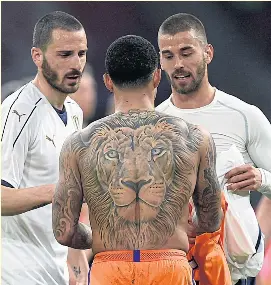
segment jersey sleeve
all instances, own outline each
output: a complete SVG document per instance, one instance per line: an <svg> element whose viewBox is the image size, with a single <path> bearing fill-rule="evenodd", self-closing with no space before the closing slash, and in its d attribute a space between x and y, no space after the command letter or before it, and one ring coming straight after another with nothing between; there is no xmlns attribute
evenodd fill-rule
<svg viewBox="0 0 271 285"><path fill-rule="evenodd" d="M247 149L250 156L252 160L256 166L261 171L262 177L262 185L258 191L266 195L271 197L271 124L259 108L253 106L247 117L248 121L248 138Z"/></svg>
<svg viewBox="0 0 271 285"><path fill-rule="evenodd" d="M5 181L11 185L15 188L19 188L19 187L23 174L26 157L31 144L31 124L29 123L31 120L33 115L31 111L31 107L25 104L12 104L3 102L1 115L2 125L1 133L2 169L2 175L1 179Z"/></svg>

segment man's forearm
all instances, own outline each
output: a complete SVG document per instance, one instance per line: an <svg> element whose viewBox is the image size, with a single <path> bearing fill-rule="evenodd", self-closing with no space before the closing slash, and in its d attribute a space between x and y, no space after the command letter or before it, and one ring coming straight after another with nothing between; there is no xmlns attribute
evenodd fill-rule
<svg viewBox="0 0 271 285"><path fill-rule="evenodd" d="M70 284L87 284L89 267L88 261L85 250L79 250L71 248L69 248L68 251L68 256L67 261L69 269L70 279Z"/></svg>
<svg viewBox="0 0 271 285"><path fill-rule="evenodd" d="M52 199L53 190L55 186L53 184L35 187L20 189L11 188L1 185L1 216L8 216L17 215L43 206L51 203Z"/></svg>

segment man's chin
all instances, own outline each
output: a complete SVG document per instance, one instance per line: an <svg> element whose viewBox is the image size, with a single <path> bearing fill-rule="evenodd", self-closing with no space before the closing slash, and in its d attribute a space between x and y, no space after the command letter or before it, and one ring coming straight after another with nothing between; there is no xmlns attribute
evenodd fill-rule
<svg viewBox="0 0 271 285"><path fill-rule="evenodd" d="M74 86L74 87L69 89L69 94L75 93L79 88L78 86Z"/></svg>
<svg viewBox="0 0 271 285"><path fill-rule="evenodd" d="M177 94L182 95L189 95L190 94L190 90L188 89L181 88L183 89L178 88L174 87L176 88L173 87L173 88L176 92Z"/></svg>
<svg viewBox="0 0 271 285"><path fill-rule="evenodd" d="M187 95L188 97L191 93L189 89L189 91L185 90L176 90L178 94L183 95Z"/></svg>
<svg viewBox="0 0 271 285"><path fill-rule="evenodd" d="M173 88L176 92L177 93L181 95L186 95L188 96L195 91L196 91L196 90L189 86L188 86L185 88L179 88L175 86L172 86Z"/></svg>
<svg viewBox="0 0 271 285"><path fill-rule="evenodd" d="M68 86L64 88L62 88L62 93L67 94L72 94L76 92L79 88L79 85L76 85L72 86Z"/></svg>

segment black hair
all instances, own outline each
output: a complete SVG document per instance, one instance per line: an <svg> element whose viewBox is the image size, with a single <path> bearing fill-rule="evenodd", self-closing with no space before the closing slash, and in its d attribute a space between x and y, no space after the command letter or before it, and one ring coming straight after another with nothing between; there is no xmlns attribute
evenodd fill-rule
<svg viewBox="0 0 271 285"><path fill-rule="evenodd" d="M115 40L109 47L106 52L105 65L106 72L110 77L114 84L120 88L135 88L144 86L149 83L152 78L153 73L158 66L158 56L156 51L153 45L148 41L142 37L134 35L126 35Z"/></svg>
<svg viewBox="0 0 271 285"><path fill-rule="evenodd" d="M83 29L83 27L81 23L73 16L64 12L60 11L55 11L45 15L45 16L39 19L34 28L33 37L33 47L41 48L44 52L50 42L52 34L52 31L56 29L60 29L68 31L78 31L82 29Z"/></svg>
<svg viewBox="0 0 271 285"><path fill-rule="evenodd" d="M180 32L190 31L191 30L195 31L197 36L198 36L200 41L204 44L207 44L207 38L204 26L200 20L196 17L193 15L185 13L178 13L167 18L160 26L158 34L163 35L167 34L172 35L174 35Z"/></svg>

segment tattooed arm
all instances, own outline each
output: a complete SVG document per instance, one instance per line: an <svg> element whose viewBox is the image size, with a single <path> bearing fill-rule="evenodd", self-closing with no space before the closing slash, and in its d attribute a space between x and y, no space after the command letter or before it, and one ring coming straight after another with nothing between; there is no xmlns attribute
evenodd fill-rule
<svg viewBox="0 0 271 285"><path fill-rule="evenodd" d="M217 178L215 166L216 160L216 151L214 143L211 135L207 132L201 129L204 136L203 142L200 148L200 161L197 180L196 186L193 195L193 200L197 214L198 222L197 235L207 232L213 232L219 229L221 222L221 193L219 183Z"/></svg>
<svg viewBox="0 0 271 285"><path fill-rule="evenodd" d="M59 180L57 184L52 204L53 214L53 230L56 240L63 245L78 249L89 249L92 244L92 236L90 227L87 226L79 222L79 218L83 200L83 193L80 179L80 175L76 159L76 155L72 148L72 143L77 138L73 135L65 141L65 142L62 148L60 156L60 167Z"/></svg>

